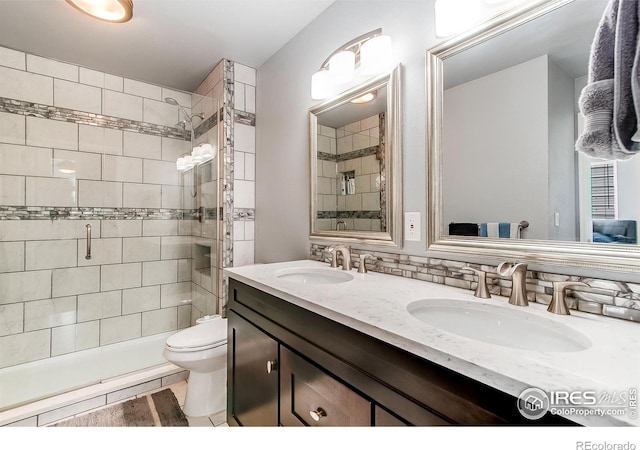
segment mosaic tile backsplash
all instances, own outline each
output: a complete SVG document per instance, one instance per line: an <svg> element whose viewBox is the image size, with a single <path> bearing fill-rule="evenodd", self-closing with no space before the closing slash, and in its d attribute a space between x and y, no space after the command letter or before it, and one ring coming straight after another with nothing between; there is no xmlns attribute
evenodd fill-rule
<svg viewBox="0 0 640 450"><path fill-rule="evenodd" d="M567 303L571 309L627 320L640 322L640 285L630 283L534 271L527 271L527 288L529 301L544 304L550 304L553 290L551 282L568 280L584 282L590 287L567 289ZM452 286L464 289L475 290L477 284L475 275L461 271L464 267L470 266L487 272L487 281L491 294L509 297L511 290L511 281L497 275L496 266L469 264L464 262L377 251L365 251L374 256L377 261L367 260L366 265L367 270ZM330 262L330 254L323 251L328 245L311 243L310 259L320 261ZM366 252L352 248L352 258L356 268L359 264L359 255Z"/></svg>

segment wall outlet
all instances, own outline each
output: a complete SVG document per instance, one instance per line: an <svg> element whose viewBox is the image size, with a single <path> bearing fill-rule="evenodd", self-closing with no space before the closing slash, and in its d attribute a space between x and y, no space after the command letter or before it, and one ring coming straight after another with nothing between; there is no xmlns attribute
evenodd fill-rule
<svg viewBox="0 0 640 450"><path fill-rule="evenodd" d="M405 226L404 239L407 241L421 241L421 235L420 212L405 212Z"/></svg>

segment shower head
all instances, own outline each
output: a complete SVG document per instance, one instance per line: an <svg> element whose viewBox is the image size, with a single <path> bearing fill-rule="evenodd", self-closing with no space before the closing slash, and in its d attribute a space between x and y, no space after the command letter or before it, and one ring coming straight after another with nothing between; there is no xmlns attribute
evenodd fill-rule
<svg viewBox="0 0 640 450"><path fill-rule="evenodd" d="M202 113L198 114L190 115L182 105L175 99L171 97L165 97L164 101L169 104L177 107L181 109L184 115L185 119L178 122L175 126L186 130L186 123L192 126L192 118L196 116L202 119L203 117Z"/></svg>

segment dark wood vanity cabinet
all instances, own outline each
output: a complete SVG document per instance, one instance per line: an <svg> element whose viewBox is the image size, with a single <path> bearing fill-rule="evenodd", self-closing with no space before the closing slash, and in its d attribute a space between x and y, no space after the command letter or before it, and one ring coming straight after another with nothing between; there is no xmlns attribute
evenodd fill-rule
<svg viewBox="0 0 640 450"><path fill-rule="evenodd" d="M279 384L277 366L279 345L275 340L238 315L230 312L228 316L228 324L229 333L228 340L229 386L229 391L234 393L229 397L228 412L239 425L250 426L278 426L278 400Z"/></svg>
<svg viewBox="0 0 640 450"><path fill-rule="evenodd" d="M466 425L510 425L576 425L566 419L548 414L536 423L521 417L514 397L365 334L230 278L228 313L229 324L228 349L228 399L227 418L229 425L254 426L419 426L461 424Z"/></svg>

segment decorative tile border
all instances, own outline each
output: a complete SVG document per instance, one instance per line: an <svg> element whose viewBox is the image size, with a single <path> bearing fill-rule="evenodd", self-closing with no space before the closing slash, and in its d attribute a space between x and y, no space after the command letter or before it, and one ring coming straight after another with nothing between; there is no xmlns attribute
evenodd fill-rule
<svg viewBox="0 0 640 450"><path fill-rule="evenodd" d="M91 207L74 208L70 207L26 206L19 206L15 207L7 206L0 206L0 220L70 220L81 219L114 220L152 219L163 220L190 219L196 219L198 211L194 209L167 209L145 208L113 208ZM212 213L215 215L215 208Z"/></svg>
<svg viewBox="0 0 640 450"><path fill-rule="evenodd" d="M234 105L235 101L234 84L234 62L225 59L223 62L223 125L224 129L223 142L223 171L222 178L224 183L222 205L223 209L222 224L223 229L222 262L222 268L233 267L233 222L234 200Z"/></svg>
<svg viewBox="0 0 640 450"><path fill-rule="evenodd" d="M356 210L358 211L317 211L317 219L381 219L381 211L377 210L365 211Z"/></svg>
<svg viewBox="0 0 640 450"><path fill-rule="evenodd" d="M386 172L386 131L385 124L386 112L379 113L379 155L377 156L380 162L380 203L381 219L380 228L383 232L387 230L387 203Z"/></svg>
<svg viewBox="0 0 640 450"><path fill-rule="evenodd" d="M220 115L216 110L210 117L205 120L193 130L194 134L194 138L198 139L197 138L204 134L218 124L219 120L219 117L222 117L222 113L220 110Z"/></svg>
<svg viewBox="0 0 640 450"><path fill-rule="evenodd" d="M222 215L219 224L222 228L221 239L221 269L233 266L233 238L234 206L234 119L235 89L234 84L235 74L233 62L225 59L222 63L223 79L223 103L222 107L223 143L221 151L222 163L222 203L221 207ZM218 311L225 317L228 294L228 283L220 281L218 293Z"/></svg>
<svg viewBox="0 0 640 450"><path fill-rule="evenodd" d="M182 129L144 122L109 116L57 107L44 105L23 101L0 97L0 112L2 112L68 122L95 126L119 130L132 131L139 133L190 141L191 139L191 133Z"/></svg>
<svg viewBox="0 0 640 450"><path fill-rule="evenodd" d="M570 308L584 312L633 321L640 322L640 284L581 277L535 271L527 271L527 279L528 301L549 305L553 291L552 282L570 280L584 282L589 285L589 289L570 290L567 298ZM487 281L491 294L509 297L511 290L511 281L497 275L495 266L471 264L463 262L386 252L352 249L352 259L356 268L359 264L359 255L364 252L372 254L377 260L373 263L367 262L367 270L447 285L469 290L474 290L477 284L476 276L462 271L464 267L471 266L487 272ZM323 244L311 244L309 259L330 262L329 255L323 251L328 246Z"/></svg>
<svg viewBox="0 0 640 450"><path fill-rule="evenodd" d="M256 120L255 115L256 114L242 111L235 111L234 114L234 118L235 122L251 126L255 126L255 122Z"/></svg>
<svg viewBox="0 0 640 450"><path fill-rule="evenodd" d="M251 221L255 220L255 209L249 208L235 208L233 214L234 221Z"/></svg>
<svg viewBox="0 0 640 450"><path fill-rule="evenodd" d="M341 162L378 154L380 147L379 145L370 147L338 155L324 152L317 152L317 159L322 160L334 162Z"/></svg>

